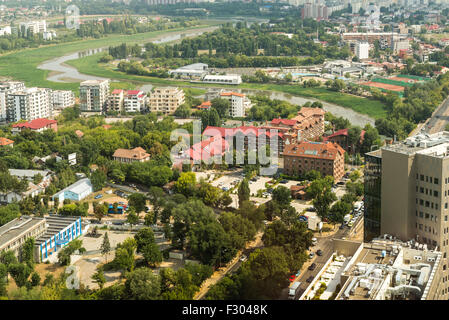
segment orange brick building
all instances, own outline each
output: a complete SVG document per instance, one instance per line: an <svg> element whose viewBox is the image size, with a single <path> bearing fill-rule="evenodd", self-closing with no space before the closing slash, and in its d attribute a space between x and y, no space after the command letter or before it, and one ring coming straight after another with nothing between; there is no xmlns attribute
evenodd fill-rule
<svg viewBox="0 0 449 320"><path fill-rule="evenodd" d="M344 155L345 151L338 144L330 142L314 142L304 141L297 144L287 145L285 146L283 154L284 158L284 173L291 176L301 176L308 172L308 171L315 170L320 172L322 176L333 176L336 182L344 176Z"/></svg>

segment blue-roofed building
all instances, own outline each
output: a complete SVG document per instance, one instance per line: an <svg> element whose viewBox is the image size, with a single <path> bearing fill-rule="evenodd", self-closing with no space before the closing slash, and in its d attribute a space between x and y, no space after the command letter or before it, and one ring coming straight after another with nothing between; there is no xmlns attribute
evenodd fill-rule
<svg viewBox="0 0 449 320"><path fill-rule="evenodd" d="M78 181L64 189L53 195L52 198L53 202L57 197L59 200L59 202L63 202L66 199L77 201L79 201L83 199L89 195L93 192L93 187L91 182L87 177Z"/></svg>

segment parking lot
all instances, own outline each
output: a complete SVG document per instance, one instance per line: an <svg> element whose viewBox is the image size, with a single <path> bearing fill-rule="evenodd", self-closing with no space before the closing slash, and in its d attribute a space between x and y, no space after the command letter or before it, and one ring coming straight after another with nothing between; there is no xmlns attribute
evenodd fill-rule
<svg viewBox="0 0 449 320"><path fill-rule="evenodd" d="M234 172L232 173L227 175L223 175L223 176L217 179L212 182L211 183L212 186L217 187L225 191L230 190L235 186L239 184L243 179L242 173L240 172Z"/></svg>

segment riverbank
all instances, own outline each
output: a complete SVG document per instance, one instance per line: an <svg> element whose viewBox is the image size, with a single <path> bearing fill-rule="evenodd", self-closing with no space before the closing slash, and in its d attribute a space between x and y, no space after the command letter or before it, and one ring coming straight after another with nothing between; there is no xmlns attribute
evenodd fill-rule
<svg viewBox="0 0 449 320"><path fill-rule="evenodd" d="M27 86L47 87L54 89L62 89L78 91L79 83L59 83L47 80L47 77L50 71L37 68L42 62L66 55L74 52L120 44L125 42L130 44L147 42L156 39L157 37L174 33L182 33L191 30L198 30L220 24L216 21L203 21L204 24L198 26L187 28L179 28L128 35L111 35L98 39L94 39L82 40L54 45L45 46L33 49L27 49L20 51L7 54L0 57L0 74L4 77L25 82Z"/></svg>
<svg viewBox="0 0 449 320"><path fill-rule="evenodd" d="M249 83L242 83L238 88L281 92L299 96L311 98L327 102L351 109L359 113L367 115L375 119L384 118L386 115L385 106L382 102L328 90L324 88L304 88L298 85L257 84ZM107 64L97 63L100 54L93 55L73 60L67 61L64 63L77 69L80 73L123 81L150 83L154 85L166 86L168 85L186 87L192 86L213 87L236 87L231 86L212 84L193 84L187 81L182 81L152 77L127 74L113 69Z"/></svg>

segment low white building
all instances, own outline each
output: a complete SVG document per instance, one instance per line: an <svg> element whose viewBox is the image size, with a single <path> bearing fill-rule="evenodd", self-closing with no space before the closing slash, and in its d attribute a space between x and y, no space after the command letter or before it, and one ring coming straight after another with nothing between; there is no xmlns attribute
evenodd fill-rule
<svg viewBox="0 0 449 320"><path fill-rule="evenodd" d="M202 80L202 82L208 83L223 84L241 84L242 80L240 75L206 75Z"/></svg>
<svg viewBox="0 0 449 320"><path fill-rule="evenodd" d="M174 70L170 70L168 73L176 77L189 78L200 78L208 74L208 65L203 63L194 63L196 64L192 64L181 67Z"/></svg>
<svg viewBox="0 0 449 320"><path fill-rule="evenodd" d="M53 195L52 198L53 202L57 197L61 203L66 199L74 200L75 201L79 201L90 195L93 191L93 187L90 179L86 178L80 180L76 182L64 189Z"/></svg>

